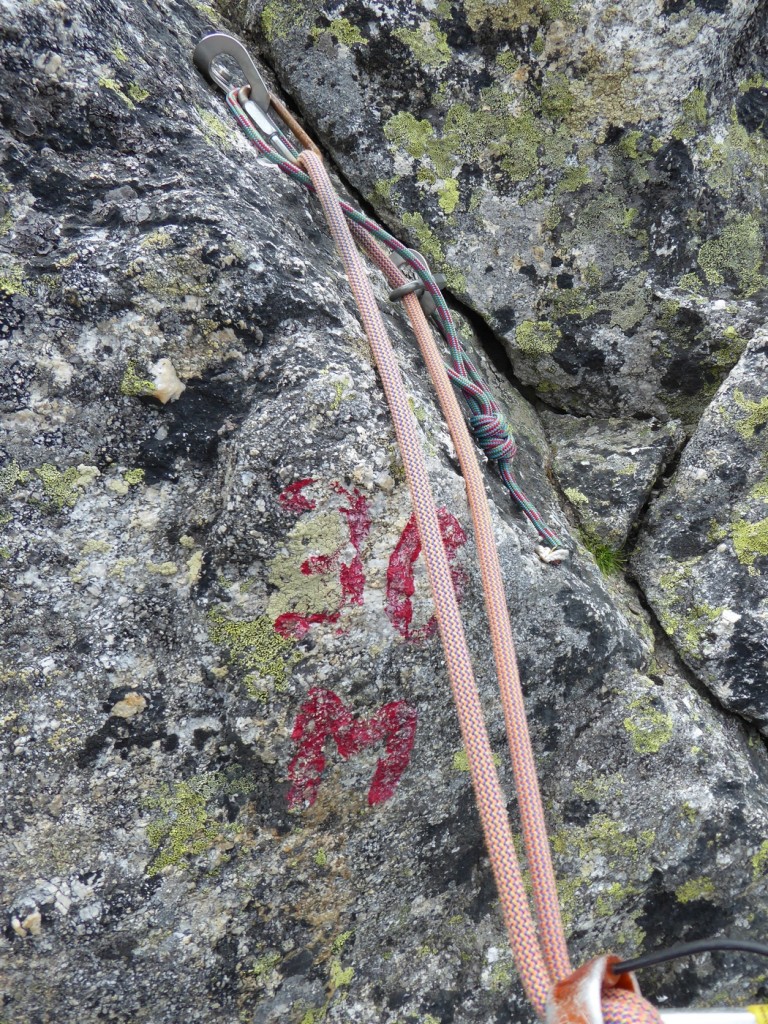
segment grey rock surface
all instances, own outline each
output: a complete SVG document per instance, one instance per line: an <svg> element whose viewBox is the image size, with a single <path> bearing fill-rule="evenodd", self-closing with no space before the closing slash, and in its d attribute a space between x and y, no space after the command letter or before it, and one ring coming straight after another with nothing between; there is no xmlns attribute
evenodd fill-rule
<svg viewBox="0 0 768 1024"><path fill-rule="evenodd" d="M423 577L406 554L410 505L384 402L334 249L314 201L277 173L259 166L228 124L223 105L191 69L190 52L215 12L203 5L42 0L2 6L0 314L1 668L0 986L4 1017L20 1024L59 1021L339 1024L532 1021L508 953ZM532 405L486 363L485 368L519 440L519 479L545 516L573 544L572 560L556 569L537 560L530 532L491 473L487 478L526 690L569 939L575 963L609 947L622 954L711 933L766 933L768 756L759 734L691 683L626 581L608 585L570 532L547 476L548 443ZM421 428L439 502L456 518L451 534L467 629L511 814L515 809L463 488L448 439L398 309L383 302ZM362 721L399 713L416 722L414 749L392 795L368 803L381 747L342 759L330 737L316 793L297 771L294 731L315 689ZM755 1001L765 994L759 967L723 955L697 967L675 965L650 977L644 987L672 1004ZM169 363L185 386L174 402L168 398Z"/></svg>
<svg viewBox="0 0 768 1024"><path fill-rule="evenodd" d="M560 486L571 504L585 536L615 549L623 547L657 480L684 440L683 431L678 421L667 422L585 418L545 413L544 421L553 449L552 469Z"/></svg>
<svg viewBox="0 0 768 1024"><path fill-rule="evenodd" d="M694 425L761 320L758 295L764 285L766 189L766 6L761 3L583 3L578 0L489 0L361 2L349 8L320 1L250 0L237 8L290 93L348 178L381 215L403 226L412 242L447 272L450 287L485 318L507 349L518 377L556 409L594 416L654 415Z"/></svg>
<svg viewBox="0 0 768 1024"><path fill-rule="evenodd" d="M633 567L659 619L683 659L724 705L756 723L764 732L768 727L768 628L765 617L768 589L765 573L768 568L768 481L766 474L768 403L766 396L768 332L759 331L709 407L682 458L675 477L662 497L655 503L633 560Z"/></svg>

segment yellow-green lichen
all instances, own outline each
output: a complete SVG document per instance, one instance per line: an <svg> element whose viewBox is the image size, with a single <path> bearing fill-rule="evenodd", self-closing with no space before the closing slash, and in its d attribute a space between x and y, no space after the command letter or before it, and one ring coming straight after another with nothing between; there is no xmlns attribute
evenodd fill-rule
<svg viewBox="0 0 768 1024"><path fill-rule="evenodd" d="M454 754L451 767L453 771L469 772L470 768L468 756L465 749L463 747ZM496 767L500 767L501 763L501 757L497 754L493 752L492 757L493 762Z"/></svg>
<svg viewBox="0 0 768 1024"><path fill-rule="evenodd" d="M400 112L388 120L383 127L384 134L388 141L394 145L405 150L415 159L420 159L427 155L429 142L434 138L434 131L431 124L425 120L419 120L412 114L408 112Z"/></svg>
<svg viewBox="0 0 768 1024"><path fill-rule="evenodd" d="M342 987L346 987L350 985L354 975L354 970L352 967L342 968L341 962L337 959L333 959L330 964L329 975L329 982L331 993Z"/></svg>
<svg viewBox="0 0 768 1024"><path fill-rule="evenodd" d="M47 507L49 511L61 512L65 508L73 508L84 491L98 473L95 467L70 467L65 470L59 470L54 465L46 463L36 468L35 473L41 481L44 493L47 500Z"/></svg>
<svg viewBox="0 0 768 1024"><path fill-rule="evenodd" d="M740 519L731 524L731 534L736 555L740 563L752 568L756 558L768 555L768 518L753 523Z"/></svg>
<svg viewBox="0 0 768 1024"><path fill-rule="evenodd" d="M614 918L626 903L638 894L639 890L634 885L614 882L598 894L595 904L595 916L599 919Z"/></svg>
<svg viewBox="0 0 768 1024"><path fill-rule="evenodd" d="M625 333L637 326L649 311L650 307L650 300L645 273L640 273L629 279L618 291L604 293L604 298L611 313L611 325L620 327Z"/></svg>
<svg viewBox="0 0 768 1024"><path fill-rule="evenodd" d="M29 292L25 282L25 275L22 267L5 259L0 266L0 295L11 296L16 295L27 296Z"/></svg>
<svg viewBox="0 0 768 1024"><path fill-rule="evenodd" d="M678 902L684 904L699 900L710 900L714 897L716 890L715 884L712 879L706 876L688 880L675 890L675 895Z"/></svg>
<svg viewBox="0 0 768 1024"><path fill-rule="evenodd" d="M133 361L129 361L120 384L120 394L130 397L135 397L152 395L156 390L156 385L154 381L140 376Z"/></svg>
<svg viewBox="0 0 768 1024"><path fill-rule="evenodd" d="M333 397L329 404L329 409L334 412L339 410L345 397L349 392L350 386L350 382L348 378L338 379L333 382Z"/></svg>
<svg viewBox="0 0 768 1024"><path fill-rule="evenodd" d="M103 88L113 92L129 109L134 110L136 105L123 90L119 83L114 79L107 77L101 77L98 81L98 85Z"/></svg>
<svg viewBox="0 0 768 1024"><path fill-rule="evenodd" d="M316 39L325 34L329 34L341 44L348 47L359 44L362 45L368 45L368 40L363 36L358 27L354 25L345 17L334 19L326 28L316 28L312 30L311 35Z"/></svg>
<svg viewBox="0 0 768 1024"><path fill-rule="evenodd" d="M538 182L534 187L521 195L519 202L521 206L524 206L530 202L541 200L545 194L545 186L543 182Z"/></svg>
<svg viewBox="0 0 768 1024"><path fill-rule="evenodd" d="M754 880L758 879L765 871L768 864L768 839L762 842L757 852L752 856L751 860Z"/></svg>
<svg viewBox="0 0 768 1024"><path fill-rule="evenodd" d="M638 147L638 143L642 138L643 133L638 130L633 130L625 133L617 144L617 148L625 158L635 160L639 158L640 154Z"/></svg>
<svg viewBox="0 0 768 1024"><path fill-rule="evenodd" d="M515 30L524 25L536 26L544 22L559 19L566 19L572 14L573 0L461 0L469 27L474 31L487 21L496 30Z"/></svg>
<svg viewBox="0 0 768 1024"><path fill-rule="evenodd" d="M252 620L233 620L218 610L212 610L209 614L211 642L227 647L232 664L246 671L244 682L250 695L262 700L268 698L267 681L271 679L275 691L283 691L287 685L287 673L298 657L293 643L276 632L272 621L265 615Z"/></svg>
<svg viewBox="0 0 768 1024"><path fill-rule="evenodd" d="M148 562L146 565L146 569L149 574L169 577L177 574L178 570L177 564L171 561L167 561L162 563L156 563Z"/></svg>
<svg viewBox="0 0 768 1024"><path fill-rule="evenodd" d="M569 289L562 289L554 293L551 298L551 307L552 315L557 319L565 317L576 317L580 319L585 319L595 314L599 309L598 304L588 298L588 290L583 288L571 288Z"/></svg>
<svg viewBox="0 0 768 1024"><path fill-rule="evenodd" d="M261 26L267 41L272 42L277 39L284 38L293 30L305 25L314 11L308 11L289 0L270 0L263 8L261 16Z"/></svg>
<svg viewBox="0 0 768 1024"><path fill-rule="evenodd" d="M621 860L635 861L650 849L655 839L655 833L651 830L644 830L637 835L630 833L625 823L617 821L604 814L597 814L586 826L566 826L555 834L552 839L552 846L555 853L561 856L567 854L578 857L584 868L588 869L589 865L598 855L604 857L610 862Z"/></svg>
<svg viewBox="0 0 768 1024"><path fill-rule="evenodd" d="M155 876L168 867L186 865L189 858L201 855L214 848L229 832L228 828L217 821L207 810L207 804L214 792L221 784L218 776L201 777L178 783L161 795L149 801L148 807L160 809L164 816L149 823L147 827L147 839L156 856L146 870L149 876Z"/></svg>
<svg viewBox="0 0 768 1024"><path fill-rule="evenodd" d="M568 168L561 179L558 183L555 189L556 193L563 193L574 192L590 182L591 178L587 167L580 165L579 166Z"/></svg>
<svg viewBox="0 0 768 1024"><path fill-rule="evenodd" d="M123 473L123 480L130 486L135 486L141 484L144 480L145 474L145 470L137 467L136 469L128 470Z"/></svg>
<svg viewBox="0 0 768 1024"><path fill-rule="evenodd" d="M655 754L671 740L674 729L672 717L659 710L650 695L643 695L630 703L629 707L631 714L623 720L624 729L629 733L634 750L639 754Z"/></svg>
<svg viewBox="0 0 768 1024"><path fill-rule="evenodd" d="M10 495L18 484L27 484L31 478L30 471L21 469L17 461L13 460L0 469L0 495Z"/></svg>
<svg viewBox="0 0 768 1024"><path fill-rule="evenodd" d="M545 78L541 94L541 111L543 116L554 121L564 121L572 111L576 101L567 76L558 72L548 72Z"/></svg>
<svg viewBox="0 0 768 1024"><path fill-rule="evenodd" d="M417 246L427 260L431 264L435 263L439 264L444 261L444 253L439 241L424 219L420 212L403 214L402 219L403 224L412 231L417 240Z"/></svg>
<svg viewBox="0 0 768 1024"><path fill-rule="evenodd" d="M719 236L704 243L698 252L698 262L710 284L718 285L724 283L724 274L728 273L736 278L739 292L747 296L753 293L762 285L763 281L760 271L764 255L761 223L757 216L750 214L733 221L725 227Z"/></svg>
<svg viewBox="0 0 768 1024"><path fill-rule="evenodd" d="M768 502L768 478L751 487L747 498L754 500L760 500L764 502Z"/></svg>
<svg viewBox="0 0 768 1024"><path fill-rule="evenodd" d="M393 190L397 184L401 179L401 175L395 175L386 179L382 179L376 182L374 186L373 193L374 197L386 203L391 203Z"/></svg>
<svg viewBox="0 0 768 1024"><path fill-rule="evenodd" d="M116 43L113 48L113 55L118 62L123 63L128 62L128 57L120 44Z"/></svg>
<svg viewBox="0 0 768 1024"><path fill-rule="evenodd" d="M694 89L682 102L682 116L672 132L673 139L687 139L699 134L702 128L706 126L707 120L707 100L706 93L700 89Z"/></svg>
<svg viewBox="0 0 768 1024"><path fill-rule="evenodd" d="M704 604L696 604L681 618L679 626L674 632L680 649L683 653L694 654L698 653L706 633L720 616L723 609L720 607L714 608Z"/></svg>
<svg viewBox="0 0 768 1024"><path fill-rule="evenodd" d="M748 339L740 335L732 325L724 329L722 336L725 345L714 353L714 364L718 369L728 371L734 366L745 350Z"/></svg>
<svg viewBox="0 0 768 1024"><path fill-rule="evenodd" d="M458 161L477 162L489 167L491 159L498 157L505 176L512 181L522 181L537 170L539 162L537 148L548 139L543 124L530 105L521 111L513 98L496 85L481 90L478 106L474 109L464 103L453 104L446 114L442 133L439 137L430 123L406 113L395 114L384 126L385 135L391 143L405 150L415 159L429 158L439 178L447 180Z"/></svg>
<svg viewBox="0 0 768 1024"><path fill-rule="evenodd" d="M702 294L702 283L697 273L685 273L680 279L678 283L680 288L696 295Z"/></svg>
<svg viewBox="0 0 768 1024"><path fill-rule="evenodd" d="M548 321L535 321L525 320L516 328L515 341L518 348L526 354L536 356L550 354L558 347L562 337L560 330L555 325Z"/></svg>
<svg viewBox="0 0 768 1024"><path fill-rule="evenodd" d="M424 21L415 29L401 28L394 30L393 35L411 50L417 62L426 66L439 68L444 66L450 62L452 54L445 33L441 31L436 21Z"/></svg>
<svg viewBox="0 0 768 1024"><path fill-rule="evenodd" d="M140 245L143 248L161 250L166 249L173 244L173 238L166 230L160 229L147 235L141 240Z"/></svg>
<svg viewBox="0 0 768 1024"><path fill-rule="evenodd" d="M734 392L734 400L738 407L748 414L735 424L736 431L746 440L752 438L756 430L763 427L768 421L768 396L757 402L747 398L741 390L737 389Z"/></svg>
<svg viewBox="0 0 768 1024"><path fill-rule="evenodd" d="M576 506L586 506L588 503L588 497L576 488L564 488L564 492L569 501Z"/></svg>
<svg viewBox="0 0 768 1024"><path fill-rule="evenodd" d="M450 215L455 209L459 202L460 196L458 182L452 178L439 182L438 189L438 205L445 214Z"/></svg>
<svg viewBox="0 0 768 1024"><path fill-rule="evenodd" d="M326 852L322 848L316 852L313 859L315 863L318 867L323 867L327 866L328 862L328 857Z"/></svg>
<svg viewBox="0 0 768 1024"><path fill-rule="evenodd" d="M231 147L231 132L228 125L224 122L216 115L198 106L194 107L203 124L204 128L204 135L209 144L215 146L219 146L226 151Z"/></svg>
<svg viewBox="0 0 768 1024"><path fill-rule="evenodd" d="M689 823L693 824L697 820L698 814L697 810L693 805L686 801L681 804L681 811Z"/></svg>
<svg viewBox="0 0 768 1024"><path fill-rule="evenodd" d="M505 75L511 76L517 71L520 66L520 59L511 51L507 51L498 55L495 59L495 63Z"/></svg>
<svg viewBox="0 0 768 1024"><path fill-rule="evenodd" d="M281 954L273 951L264 954L255 961L252 968L252 973L259 984L264 985L269 978L275 971L282 959Z"/></svg>
<svg viewBox="0 0 768 1024"><path fill-rule="evenodd" d="M128 94L132 101L136 104L142 103L149 97L150 93L147 89L141 86L137 82L132 82L128 87Z"/></svg>
<svg viewBox="0 0 768 1024"><path fill-rule="evenodd" d="M202 0L190 0L190 2L195 9L209 19L212 23L217 23L219 18L219 14L212 5L200 1Z"/></svg>

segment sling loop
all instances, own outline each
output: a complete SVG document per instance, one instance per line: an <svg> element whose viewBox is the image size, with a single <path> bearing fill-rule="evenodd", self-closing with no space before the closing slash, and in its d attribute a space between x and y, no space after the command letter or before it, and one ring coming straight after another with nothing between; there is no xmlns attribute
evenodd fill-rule
<svg viewBox="0 0 768 1024"><path fill-rule="evenodd" d="M434 323L448 344L450 364L447 371L453 383L461 392L473 416L492 417L499 439L511 441L509 427L472 361L464 349L444 297L427 263L416 251L405 246L375 222L346 203L341 201L341 209L350 221L361 226L407 263L419 278L435 306ZM478 439L490 460L495 461L502 481L523 513L536 530L544 543L537 551L544 562L558 562L567 557L568 551L564 543L546 524L536 508L521 489L511 467L511 458L516 449L512 440L511 446L484 444L482 426ZM271 131L277 133L282 145L291 150L291 159L287 159L272 148L250 119L242 102L245 89L229 91L226 100L236 121L248 139L261 154L313 193L315 188L309 176L297 166L298 154L286 137L272 124ZM270 93L270 103L295 133L297 129L301 132L300 140L307 150L318 151L278 99Z"/></svg>
<svg viewBox="0 0 768 1024"><path fill-rule="evenodd" d="M477 373L461 347L446 305L425 262L372 222L340 201L317 152L307 149L287 163L255 131L233 89L226 98L234 115L256 148L312 190L319 199L356 300L387 399L403 461L436 610L436 615L476 800L510 942L524 988L539 1017L551 1024L661 1024L658 1012L640 996L633 975L612 975L611 966L618 958L601 957L573 973L567 953L543 811L526 719L519 673L489 507L475 451L451 383L458 380L476 418L488 451L500 450L499 462L508 457L499 410L478 382ZM435 300L441 331L451 348L452 367L445 367L417 296L409 291L402 299L443 410L462 469L472 520L513 769L538 926L534 924L511 832L504 795L498 779L418 431L392 346L355 241L384 273L391 288L401 289L408 281L370 234L404 256Z"/></svg>

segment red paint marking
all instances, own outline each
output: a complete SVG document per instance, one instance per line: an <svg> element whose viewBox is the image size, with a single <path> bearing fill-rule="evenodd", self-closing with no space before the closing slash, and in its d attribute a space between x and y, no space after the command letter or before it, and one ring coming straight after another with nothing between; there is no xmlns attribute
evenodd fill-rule
<svg viewBox="0 0 768 1024"><path fill-rule="evenodd" d="M372 806L385 801L392 796L409 761L415 737L417 718L416 710L403 701L394 701L383 706L368 719L355 718L334 692L316 687L309 692L309 699L300 707L291 737L300 747L289 765L288 774L293 784L287 796L289 806L312 805L316 799L326 762L324 749L327 740L332 737L342 758L346 759L380 742L385 741L385 755L378 760L368 794L368 803Z"/></svg>
<svg viewBox="0 0 768 1024"><path fill-rule="evenodd" d="M339 573L342 592L348 603L360 606L364 604L364 596L365 576L361 560L357 555L350 565L341 564Z"/></svg>
<svg viewBox="0 0 768 1024"><path fill-rule="evenodd" d="M303 575L325 574L329 573L334 567L336 560L336 554L332 555L324 555L312 556L303 562L301 566L301 571Z"/></svg>
<svg viewBox="0 0 768 1024"><path fill-rule="evenodd" d="M304 637L312 624L338 621L339 611L330 613L315 613L307 615L296 613L283 613L274 621L274 630L285 638L300 639Z"/></svg>
<svg viewBox="0 0 768 1024"><path fill-rule="evenodd" d="M307 497L301 493L304 488L316 482L315 478L307 478L295 482L287 486L278 496L281 503L286 510L298 514L310 511L316 508L316 501Z"/></svg>
<svg viewBox="0 0 768 1024"><path fill-rule="evenodd" d="M336 481L332 486L336 493L346 496L350 501L350 505L346 507L340 507L339 511L347 520L350 538L352 544L358 553L371 527L371 518L369 514L367 498L355 487L351 493Z"/></svg>
<svg viewBox="0 0 768 1024"><path fill-rule="evenodd" d="M414 565L421 551L421 543L413 514L402 533L388 564L386 600L386 611L390 620L399 633L408 640L417 641L427 639L435 633L437 626L436 617L432 616L424 626L412 628L413 609L412 598L415 590L414 575ZM457 519L442 507L437 513L440 529L449 563L453 562L459 549L466 543L466 535ZM465 574L461 568L452 566L451 571L453 582L459 601L466 581Z"/></svg>
<svg viewBox="0 0 768 1024"><path fill-rule="evenodd" d="M335 481L331 486L336 493L348 499L349 504L338 509L339 513L346 519L351 544L357 553L350 564L341 563L341 548L331 554L309 556L300 566L300 571L307 576L337 573L341 589L341 601L336 609L326 612L303 615L299 613L286 613L279 616L274 623L275 630L284 637L299 639L305 636L313 624L338 622L342 608L348 605L362 605L364 598L365 575L359 551L371 527L371 520L366 497L355 487L351 492ZM306 478L288 486L279 496L285 507L300 514L316 508L316 502L310 500L300 493L301 489L317 481Z"/></svg>

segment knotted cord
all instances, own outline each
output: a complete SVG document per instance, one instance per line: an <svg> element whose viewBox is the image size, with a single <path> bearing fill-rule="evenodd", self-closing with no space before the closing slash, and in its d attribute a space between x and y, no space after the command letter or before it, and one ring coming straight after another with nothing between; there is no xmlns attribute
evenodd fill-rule
<svg viewBox="0 0 768 1024"><path fill-rule="evenodd" d="M565 554L565 544L546 524L536 508L521 489L512 469L512 459L516 450L509 426L471 359L464 349L450 311L429 267L417 251L408 248L378 224L341 200L340 207L347 218L375 237L410 266L417 275L435 305L435 322L447 344L450 363L447 372L452 382L461 392L470 410L470 421L479 424L480 433L476 438L490 460L496 463L500 477L521 510L548 546ZM288 161L265 142L251 122L240 101L240 94L245 90L232 90L227 95L227 103L236 121L253 146L282 171L312 192L316 189L311 179L298 165L299 154L282 133L279 138L288 151L294 154L294 162ZM271 95L271 103L294 132L301 129L282 104ZM303 131L302 145L318 152Z"/></svg>

